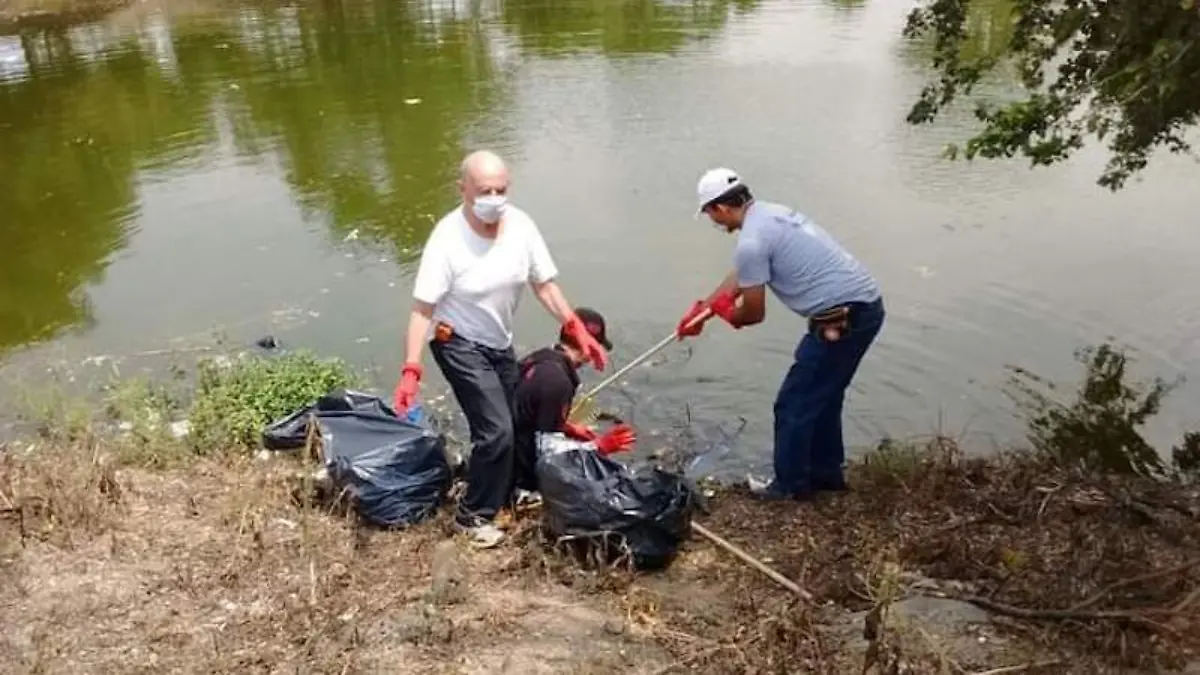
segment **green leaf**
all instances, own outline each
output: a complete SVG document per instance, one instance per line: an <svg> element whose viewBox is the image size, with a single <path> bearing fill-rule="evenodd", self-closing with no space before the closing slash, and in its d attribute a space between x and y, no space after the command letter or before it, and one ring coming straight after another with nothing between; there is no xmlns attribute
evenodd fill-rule
<svg viewBox="0 0 1200 675"><path fill-rule="evenodd" d="M1038 166L1064 161L1088 141L1106 143L1111 157L1096 183L1112 190L1120 189L1129 178L1144 168L1159 145L1175 153L1200 116L1200 13L1195 0L1172 3L1147 3L1137 0L931 0L912 16L910 38L928 43L927 60L934 72L907 115L909 124L931 123L959 99L970 97L975 86L993 75L997 65L1013 70L1025 88L1023 98L976 109L982 128L964 142L966 157L1002 158L1022 155ZM1001 29L1007 40L991 34L981 41L979 33ZM1012 21L997 20L1012 15Z"/></svg>

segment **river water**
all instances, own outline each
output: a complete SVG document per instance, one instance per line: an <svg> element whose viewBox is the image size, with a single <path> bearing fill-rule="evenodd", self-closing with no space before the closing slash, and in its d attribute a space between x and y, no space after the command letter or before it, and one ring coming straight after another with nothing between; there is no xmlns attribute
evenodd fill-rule
<svg viewBox="0 0 1200 675"><path fill-rule="evenodd" d="M310 348L376 368L378 386L391 390L418 250L434 221L453 204L457 162L470 148L493 147L512 163L514 200L535 216L556 257L569 299L607 313L619 365L669 333L682 312L728 270L732 239L692 216L695 180L710 165L736 167L761 197L790 204L822 223L880 277L890 315L848 398L848 442L861 447L883 437L942 431L968 437L981 449L1020 441L1023 429L1002 389L1010 363L1062 381L1078 377L1073 350L1109 337L1131 346L1139 376L1200 373L1197 163L1164 155L1123 192L1112 194L1094 184L1106 156L1092 147L1064 166L1033 170L1022 160L951 164L938 154L975 127L966 106L930 127L911 128L903 118L929 73L921 60L928 47L901 39L908 2L833 0L658 1L652 0L210 2L149 0L90 24L0 38L0 239L11 249L0 271L0 344L7 373L38 373L48 362L78 366L96 354L133 362L148 351L201 345L218 329L236 346L270 333L288 346ZM722 467L769 467L772 400L803 324L771 299L766 324L736 333L715 321L705 335L630 378L623 395L608 400L648 433L684 422L746 424ZM1195 390L1185 384L1149 430L1162 447L1200 423ZM516 329L522 350L551 341L555 326L528 295ZM1003 1L976 10L973 49L990 50L1005 36ZM1013 85L998 74L981 89L988 97L1011 95ZM432 366L429 389L443 388Z"/></svg>

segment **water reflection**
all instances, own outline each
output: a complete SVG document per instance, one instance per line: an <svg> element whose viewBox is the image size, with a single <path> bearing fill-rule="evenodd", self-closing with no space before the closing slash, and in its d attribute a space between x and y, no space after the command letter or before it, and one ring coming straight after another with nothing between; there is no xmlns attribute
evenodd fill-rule
<svg viewBox="0 0 1200 675"><path fill-rule="evenodd" d="M857 11L862 9L867 5L867 0L827 0L828 4L829 4L836 9L851 11Z"/></svg>
<svg viewBox="0 0 1200 675"><path fill-rule="evenodd" d="M967 4L965 26L966 35L963 41L960 55L963 60L969 62L985 59L997 59L1003 55L1015 29L1015 0L975 0ZM927 33L920 38L902 43L901 54L906 62L928 74L928 67L933 56L934 44L932 33ZM830 0L839 4L848 0Z"/></svg>
<svg viewBox="0 0 1200 675"><path fill-rule="evenodd" d="M52 336L63 327L89 322L85 286L99 281L114 252L125 248L135 227L165 225L139 222L139 183L220 170L229 162L272 159L307 214L328 226L334 242L354 234L400 258L413 257L437 216L453 204L456 165L471 135L511 105L496 56L495 29L476 3L446 3L330 0L306 5L249 4L175 15L158 12L118 21L64 26L0 40L0 236L19 251L0 273L0 349ZM542 54L593 48L609 55L663 53L722 28L732 9L748 11L758 0L718 0L682 3L652 0L547 2L501 1L496 19L525 49Z"/></svg>
<svg viewBox="0 0 1200 675"><path fill-rule="evenodd" d="M172 83L138 48L116 52L103 62L89 57L88 40L75 39L66 30L21 38L23 77L0 84L0 235L11 252L0 271L0 349L43 338L64 326L88 322L90 314L81 287L100 278L112 253L127 245L127 227L136 211L136 175L140 165L165 152L177 153L205 142L205 138L191 133L208 105L207 98Z"/></svg>
<svg viewBox="0 0 1200 675"><path fill-rule="evenodd" d="M0 236L17 247L0 274L0 348L61 334L66 326L97 327L16 360L33 366L47 353L126 354L207 339L215 326L240 343L265 334L394 372L405 282L394 258L414 254L433 220L452 204L455 165L467 147L493 142L514 158L521 200L545 227L572 299L604 307L616 334L618 362L657 341L672 319L729 261L729 238L699 234L688 215L694 174L711 163L732 163L768 195L793 203L827 225L881 277L893 306L891 325L849 403L851 443L928 430L943 403L954 429L982 411L989 434L1006 404L993 385L1002 362L1015 361L1048 373L1070 348L1111 327L1162 356L1149 366L1158 372L1196 371L1195 321L1177 310L1195 300L1187 262L1199 255L1186 227L1195 211L1186 183L1195 167L1155 160L1153 184L1097 197L1093 171L1068 165L1032 173L1024 162L942 162L941 145L967 137L975 123L966 105L931 126L912 127L903 118L929 73L923 43L900 46L906 3L827 0L757 2L612 0L354 0L299 3L171 0L168 12L145 0L103 23L0 38ZM649 428L672 421L686 401L699 419L750 419L739 444L756 463L770 444L770 404L796 339L797 321L778 312L758 331L708 333L687 367L642 375L637 422ZM972 49L991 54L1007 39L1006 0L971 3ZM552 321L531 302L518 318L519 342L530 348L555 333ZM990 97L1011 95L1000 72L979 91ZM1130 240L1127 224L1154 212L1154 224ZM1145 315L1185 318L1143 329ZM340 243L355 231L362 246Z"/></svg>
<svg viewBox="0 0 1200 675"><path fill-rule="evenodd" d="M904 67L903 77L895 79L896 98L903 101L904 107L890 116L893 141L883 149L895 152L906 170L900 174L907 188L921 195L923 202L938 202L951 207L970 206L960 210L959 217L978 221L982 212L977 204L964 205L955 188L970 184L978 186L978 196L1003 202L1019 191L1048 179L1045 171L1031 171L1024 161L949 161L943 156L947 146L953 144L960 146L982 129L974 111L976 100L986 100L994 103L1023 95L1013 65L1001 60L995 69L985 73L971 94L946 107L932 123L914 126L904 119L918 99L920 90L936 76L929 67L934 54L934 39L929 33L916 39L901 39L898 32L893 52ZM1013 0L979 0L968 5L965 25L967 33L962 45L962 57L969 61L1001 58L1012 35ZM959 222L955 227L975 225Z"/></svg>
<svg viewBox="0 0 1200 675"><path fill-rule="evenodd" d="M562 55L594 50L612 56L674 52L693 39L708 37L724 27L732 10L743 12L756 8L760 0L698 0L694 2L675 2L664 0L581 0L565 3L548 0L502 0L501 17L507 30L516 34L523 49L541 55Z"/></svg>
<svg viewBox="0 0 1200 675"><path fill-rule="evenodd" d="M450 189L462 150L462 138L481 111L500 104L487 42L475 22L443 17L436 21L423 9L404 4L381 2L351 5L334 3L302 9L285 8L244 21L238 45L233 50L229 114L241 147L260 153L265 139L282 154L287 179L307 210L324 214L338 239L354 231L371 240L390 243L397 255L410 254L424 238L435 217L449 207L454 195Z"/></svg>

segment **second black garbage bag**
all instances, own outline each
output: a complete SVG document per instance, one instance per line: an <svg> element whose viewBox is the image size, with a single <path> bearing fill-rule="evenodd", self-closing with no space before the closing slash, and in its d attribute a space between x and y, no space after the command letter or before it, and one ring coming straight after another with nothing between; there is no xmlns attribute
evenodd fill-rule
<svg viewBox="0 0 1200 675"><path fill-rule="evenodd" d="M327 473L335 484L348 490L364 520L381 527L404 527L422 522L436 512L452 481L452 470L446 455L444 436L428 426L397 417L390 407L376 396L339 388L318 399L314 404L272 424L263 433L263 446L273 450L292 450L304 447L313 417L319 425Z"/></svg>
<svg viewBox="0 0 1200 675"><path fill-rule="evenodd" d="M690 533L692 517L697 507L697 493L687 478L649 465L627 466L599 454L590 443L570 440L559 434L538 434L539 456L536 466L538 485L543 501L543 523L549 534L558 537L595 538L600 539L615 535L623 539L636 567L643 569L661 568L670 564L680 546Z"/></svg>

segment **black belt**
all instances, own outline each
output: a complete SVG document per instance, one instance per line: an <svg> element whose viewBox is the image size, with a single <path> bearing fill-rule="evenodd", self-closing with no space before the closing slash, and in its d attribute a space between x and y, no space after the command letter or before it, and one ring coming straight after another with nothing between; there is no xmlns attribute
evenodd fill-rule
<svg viewBox="0 0 1200 675"><path fill-rule="evenodd" d="M869 302L855 301L837 304L814 313L809 320L809 332L831 342L839 340L851 331L851 320L859 311L880 305L882 301L881 297Z"/></svg>

